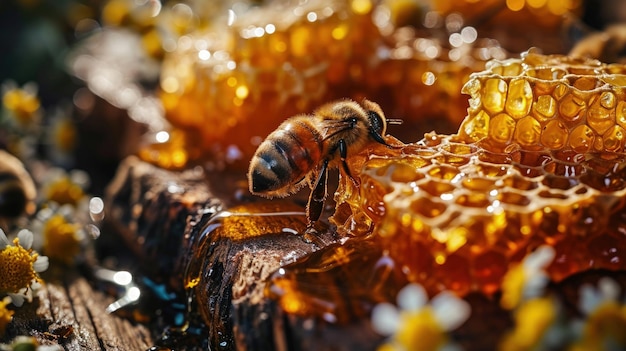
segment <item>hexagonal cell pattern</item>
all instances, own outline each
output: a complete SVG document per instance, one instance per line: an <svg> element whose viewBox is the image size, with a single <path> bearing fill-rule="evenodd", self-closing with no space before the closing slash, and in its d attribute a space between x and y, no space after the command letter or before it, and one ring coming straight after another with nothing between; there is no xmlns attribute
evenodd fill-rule
<svg viewBox="0 0 626 351"><path fill-rule="evenodd" d="M541 244L552 245L557 251L557 257L549 268L550 277L556 281L588 268L626 269L626 201L624 138L622 110L626 97L622 86L626 81L621 78L626 66L602 64L596 61L527 53L520 59L490 62L486 71L474 74L463 90L471 96L468 114L456 135L427 134L421 142L392 148L377 145L350 160L351 169L360 169L360 187L342 179L335 198L338 204L333 220L341 230L352 235L374 235L413 282L418 282L433 290L452 289L462 294L477 289L490 294L498 289L507 264L518 261Z"/></svg>

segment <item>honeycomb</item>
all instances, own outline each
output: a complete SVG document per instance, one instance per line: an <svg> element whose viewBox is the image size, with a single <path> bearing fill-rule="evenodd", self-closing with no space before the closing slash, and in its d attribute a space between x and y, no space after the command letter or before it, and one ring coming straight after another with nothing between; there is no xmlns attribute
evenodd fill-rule
<svg viewBox="0 0 626 351"><path fill-rule="evenodd" d="M626 269L626 229L624 129L626 66L603 64L597 61L526 53L521 58L490 62L485 71L473 74L462 90L471 97L468 114L455 135L427 133L421 141L393 148L377 145L349 160L351 169L360 169L360 187L343 178L334 197L338 205L332 220L343 232L352 236L376 238L410 281L421 283L431 291L450 289L462 294L475 290L490 293L497 291L509 263L519 261L530 251L543 244L554 246L558 255L548 270L551 278L559 281L577 272L592 268Z"/></svg>
<svg viewBox="0 0 626 351"><path fill-rule="evenodd" d="M517 147L527 150L547 150L583 154L593 152L622 152L624 147L624 136L626 125L626 105L624 87L626 83L626 66L617 64L607 65L595 60L541 55L529 53L520 58L501 61L492 61L484 72L473 74L461 92L470 95L468 115L460 127L459 134L463 141L489 143L491 149L501 151Z"/></svg>
<svg viewBox="0 0 626 351"><path fill-rule="evenodd" d="M172 145L172 153L187 150L186 158L208 157L217 168L234 164L244 170L259 143L286 118L299 113L309 112L323 102L348 97L360 100L365 97L378 102L392 116L405 119L405 125L420 128L422 132L431 130L434 122L440 131L441 121L447 121L447 130L453 132L467 109L467 100L457 93L471 73L483 69L486 61L493 58L504 58L506 54L496 41L478 39L474 29L454 33L459 41L452 47L447 36L440 38L424 35L415 28L393 26L393 13L367 0L321 1L279 2L231 16L227 25L218 25L180 37L174 50L166 54L161 71L160 94L168 120L186 136L185 146ZM169 161L168 148L161 146L142 153L151 162L159 163L159 154Z"/></svg>

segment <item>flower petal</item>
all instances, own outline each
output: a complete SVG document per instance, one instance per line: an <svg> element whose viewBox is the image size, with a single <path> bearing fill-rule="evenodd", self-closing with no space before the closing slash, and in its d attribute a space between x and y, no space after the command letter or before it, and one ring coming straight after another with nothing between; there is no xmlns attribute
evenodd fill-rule
<svg viewBox="0 0 626 351"><path fill-rule="evenodd" d="M598 290L601 294L605 300L614 301L618 301L620 294L620 287L618 283L614 280L608 277L602 277L598 282Z"/></svg>
<svg viewBox="0 0 626 351"><path fill-rule="evenodd" d="M23 229L18 232L18 237L20 245L24 248L28 250L32 247L33 239L33 234L30 230L26 229Z"/></svg>
<svg viewBox="0 0 626 351"><path fill-rule="evenodd" d="M421 285L417 284L409 284L402 288L399 292L397 296L398 305L402 311L416 311L422 308L427 302L428 297L426 291Z"/></svg>
<svg viewBox="0 0 626 351"><path fill-rule="evenodd" d="M47 270L49 266L49 260L47 256L38 256L36 260L33 264L33 268L35 272L40 273Z"/></svg>
<svg viewBox="0 0 626 351"><path fill-rule="evenodd" d="M30 288L33 292L38 290L41 289L42 285L40 282L34 279L31 283Z"/></svg>
<svg viewBox="0 0 626 351"><path fill-rule="evenodd" d="M23 304L25 300L25 296L21 294L17 293L10 293L8 294L11 298L12 303L17 307L21 307Z"/></svg>
<svg viewBox="0 0 626 351"><path fill-rule="evenodd" d="M579 301L578 306L580 310L584 313L588 315L593 311L600 305L603 300L601 293L589 284L585 284L579 288Z"/></svg>
<svg viewBox="0 0 626 351"><path fill-rule="evenodd" d="M385 302L378 304L373 308L371 322L374 330L381 335L387 336L391 335L396 332L400 324L400 319L399 312L395 306L389 303Z"/></svg>
<svg viewBox="0 0 626 351"><path fill-rule="evenodd" d="M535 272L543 270L546 267L552 262L556 254L554 249L550 246L546 245L542 245L533 252L529 254L524 258L523 263L525 271L531 274Z"/></svg>
<svg viewBox="0 0 626 351"><path fill-rule="evenodd" d="M471 312L471 308L468 302L459 298L451 292L443 291L433 298L430 303L434 314L444 330L446 331L450 331L455 329L462 325L469 317Z"/></svg>

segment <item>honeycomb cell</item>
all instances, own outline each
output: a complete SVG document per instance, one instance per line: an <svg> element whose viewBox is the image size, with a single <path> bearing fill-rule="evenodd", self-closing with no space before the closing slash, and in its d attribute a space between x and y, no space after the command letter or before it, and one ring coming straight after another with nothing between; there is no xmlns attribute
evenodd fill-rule
<svg viewBox="0 0 626 351"><path fill-rule="evenodd" d="M510 169L508 166L500 164L501 165L495 164L480 163L475 165L476 173L484 177L487 177L492 179L495 178L497 179L507 175Z"/></svg>
<svg viewBox="0 0 626 351"><path fill-rule="evenodd" d="M567 85L563 83L557 83L555 88L553 91L553 97L557 100L561 100L569 91L568 85Z"/></svg>
<svg viewBox="0 0 626 351"><path fill-rule="evenodd" d="M528 147L533 146L537 146L541 133L541 125L534 117L528 116L521 119L517 124L514 135L514 140L520 144L520 145Z"/></svg>
<svg viewBox="0 0 626 351"><path fill-rule="evenodd" d="M504 204L507 204L519 206L525 206L530 204L531 198L526 195L525 194L513 191L502 191L498 193L497 199Z"/></svg>
<svg viewBox="0 0 626 351"><path fill-rule="evenodd" d="M473 177L471 178L465 178L461 181L461 185L466 189L470 190L475 193L481 193L488 194L494 187L495 180L492 178Z"/></svg>
<svg viewBox="0 0 626 351"><path fill-rule="evenodd" d="M391 171L391 177L392 182L399 182L408 183L417 181L424 178L424 175L417 170L427 163L419 159L414 159L404 163L396 163L392 165L393 169Z"/></svg>
<svg viewBox="0 0 626 351"><path fill-rule="evenodd" d="M436 181L434 180L430 180L419 184L419 188L429 194L433 197L439 198L443 200L448 200L452 199L452 195L457 187L447 182Z"/></svg>
<svg viewBox="0 0 626 351"><path fill-rule="evenodd" d="M465 207L481 208L485 208L490 205L492 201L487 194L481 193L463 193L456 198L455 201L456 204Z"/></svg>
<svg viewBox="0 0 626 351"><path fill-rule="evenodd" d="M504 144L509 144L513 137L513 132L515 128L516 122L512 117L507 114L498 114L490 120L489 127L489 138L499 143Z"/></svg>
<svg viewBox="0 0 626 351"><path fill-rule="evenodd" d="M603 81L608 84L620 87L626 87L626 75L623 74L624 73L623 68L621 71L622 74L613 74L608 76L605 76L601 77L602 81Z"/></svg>
<svg viewBox="0 0 626 351"><path fill-rule="evenodd" d="M481 110L476 115L472 116L468 116L463 122L460 130L463 134L465 136L471 140L476 141L481 140L488 136L490 120L490 116L486 112Z"/></svg>
<svg viewBox="0 0 626 351"><path fill-rule="evenodd" d="M561 121L557 120L550 120L545 126L541 134L541 144L546 147L553 150L559 149L565 146L567 142L568 138L568 131Z"/></svg>
<svg viewBox="0 0 626 351"><path fill-rule="evenodd" d="M470 155L476 152L477 148L475 146L471 145L464 144L452 142L441 144L441 150L447 154L462 156L466 155Z"/></svg>
<svg viewBox="0 0 626 351"><path fill-rule="evenodd" d="M427 175L432 178L437 179L445 180L449 181L455 178L460 172L457 168L445 165L437 165L427 170Z"/></svg>
<svg viewBox="0 0 626 351"><path fill-rule="evenodd" d="M533 100L533 92L529 82L525 79L518 78L511 80L509 84L508 95L506 102L506 112L511 116L517 119L521 118L527 115L531 108Z"/></svg>
<svg viewBox="0 0 626 351"><path fill-rule="evenodd" d="M537 188L539 186L535 182L525 177L518 175L514 175L503 178L502 183L503 187L508 187L519 190L526 191L532 190Z"/></svg>
<svg viewBox="0 0 626 351"><path fill-rule="evenodd" d="M591 128L586 125L580 125L572 130L569 140L569 144L573 150L579 153L584 153L590 151L594 143L595 139L595 134Z"/></svg>
<svg viewBox="0 0 626 351"><path fill-rule="evenodd" d="M600 82L595 76L596 75L592 75L590 76L585 76L579 77L573 76L574 80L572 84L573 87L580 90L592 90L596 88Z"/></svg>
<svg viewBox="0 0 626 351"><path fill-rule="evenodd" d="M580 113L586 106L585 101L577 97L573 94L569 94L564 96L560 102L559 108L559 112L562 118L569 122L576 122L581 118Z"/></svg>
<svg viewBox="0 0 626 351"><path fill-rule="evenodd" d="M612 108L607 108L603 106L603 100L601 96L593 102L589 107L586 115L588 124L595 132L599 134L603 134L610 128L615 125L615 121L614 112ZM610 92L608 96L613 96ZM608 101L604 101L605 103Z"/></svg>
<svg viewBox="0 0 626 351"><path fill-rule="evenodd" d="M497 78L491 78L486 81L484 87L482 95L482 103L484 108L491 113L499 113L503 111L505 105L508 87L506 82L504 80Z"/></svg>
<svg viewBox="0 0 626 351"><path fill-rule="evenodd" d="M534 110L536 113L535 115L538 119L543 120L550 119L555 115L557 106L555 99L549 95L540 95L537 99L533 106Z"/></svg>
<svg viewBox="0 0 626 351"><path fill-rule="evenodd" d="M441 215L445 212L447 207L446 204L436 201L432 201L431 199L424 197L417 199L410 204L409 208L412 212L427 218L433 218L437 217Z"/></svg>
<svg viewBox="0 0 626 351"><path fill-rule="evenodd" d="M620 126L614 126L607 130L602 137L604 149L610 152L622 152L624 149L624 145L626 137L626 131Z"/></svg>

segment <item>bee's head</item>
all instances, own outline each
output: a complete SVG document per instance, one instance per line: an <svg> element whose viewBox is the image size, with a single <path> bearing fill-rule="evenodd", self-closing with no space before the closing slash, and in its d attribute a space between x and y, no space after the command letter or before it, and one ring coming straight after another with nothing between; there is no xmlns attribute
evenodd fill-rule
<svg viewBox="0 0 626 351"><path fill-rule="evenodd" d="M388 120L386 119L382 110L378 104L371 101L364 99L362 105L367 112L369 123L369 133L372 138L379 143L389 146L383 138L386 133L387 123L400 124L402 120Z"/></svg>

